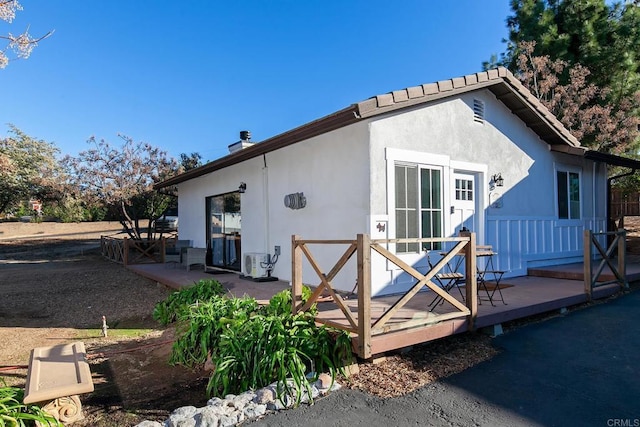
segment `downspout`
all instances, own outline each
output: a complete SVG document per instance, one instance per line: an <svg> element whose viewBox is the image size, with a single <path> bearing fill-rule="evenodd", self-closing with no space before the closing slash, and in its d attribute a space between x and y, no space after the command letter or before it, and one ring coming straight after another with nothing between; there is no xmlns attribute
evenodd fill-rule
<svg viewBox="0 0 640 427"><path fill-rule="evenodd" d="M592 215L594 226L596 225L597 213L597 172L598 172L597 168L598 162L592 162L592 191L593 195L592 210ZM605 208L606 210L606 205Z"/></svg>
<svg viewBox="0 0 640 427"><path fill-rule="evenodd" d="M264 242L265 253L270 253L270 238L269 215L269 202L268 189L269 191L268 182L268 169L266 159L266 154L263 154L263 166L262 170L263 174L263 186L264 208L264 214L263 216L264 220L263 227L265 231L264 238Z"/></svg>

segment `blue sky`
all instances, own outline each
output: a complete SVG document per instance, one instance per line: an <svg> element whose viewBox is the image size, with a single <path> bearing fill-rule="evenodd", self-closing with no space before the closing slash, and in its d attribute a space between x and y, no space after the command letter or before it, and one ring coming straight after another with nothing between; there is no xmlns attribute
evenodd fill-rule
<svg viewBox="0 0 640 427"><path fill-rule="evenodd" d="M74 155L90 146L85 142L91 136L119 144L118 133L158 146L176 158L181 153L199 152L206 161L226 155L228 145L238 140L239 130L250 130L256 143L380 93L481 71L481 62L503 51L509 0L339 0L270 0L256 1L170 0L120 0L98 1L64 0L20 0L23 8L11 25L0 20L0 34L22 32L28 25L34 37L55 29L53 36L41 42L28 60L12 61L0 74L0 136L7 136L7 123L12 123L30 136L52 142L65 154Z"/></svg>

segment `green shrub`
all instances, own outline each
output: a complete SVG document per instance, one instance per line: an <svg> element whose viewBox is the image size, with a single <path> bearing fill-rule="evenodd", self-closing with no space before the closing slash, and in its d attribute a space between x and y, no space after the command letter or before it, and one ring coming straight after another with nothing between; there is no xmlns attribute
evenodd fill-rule
<svg viewBox="0 0 640 427"><path fill-rule="evenodd" d="M186 314L178 325L176 333L177 338L173 346L170 363L191 367L203 364L206 360L210 353L214 353L218 347L220 337L226 328L237 328L237 325L247 321L252 314L258 310L259 306L255 299L246 297L240 298L227 298L217 295L204 302L188 306Z"/></svg>
<svg viewBox="0 0 640 427"><path fill-rule="evenodd" d="M347 333L342 331L334 331L326 327L316 325L314 316L307 312L294 315L288 312L286 314L274 315L254 314L248 321L239 323L235 327L227 328L220 338L218 348L212 359L215 369L208 383L207 390L208 395L224 396L230 393L237 394L247 390L263 387L273 382L278 382L279 391L296 396L298 403L305 387L310 392L306 374L312 371L316 377L318 372L329 372L334 376L337 368L341 367L350 348L350 341ZM293 380L292 388L287 380Z"/></svg>
<svg viewBox="0 0 640 427"><path fill-rule="evenodd" d="M41 425L56 426L63 426L53 417L44 412L40 407L33 405L27 405L20 403L23 401L24 391L20 388L6 386L3 380L3 387L0 387L0 427L27 426L33 426L37 420Z"/></svg>
<svg viewBox="0 0 640 427"><path fill-rule="evenodd" d="M291 312L292 294L290 290L284 290L274 295L269 301L269 304L265 307L266 313L274 315L284 314ZM302 292L302 300L304 304L311 296L312 292L309 287L303 285ZM309 310L309 312L315 315L317 312L316 303Z"/></svg>
<svg viewBox="0 0 640 427"><path fill-rule="evenodd" d="M308 372L330 372L333 376L338 367L351 357L351 345L348 333L315 324L315 310L295 315L291 313L291 291L285 290L275 295L266 306L260 307L254 298L227 298L216 296L203 303L191 305L179 324L170 362L191 367L204 363L210 356L215 367L207 387L208 395L223 396L230 393L236 394L251 389L260 388L277 381L281 392L294 393L299 399L303 389L310 387L305 377ZM311 291L306 287L303 292L303 302L309 298ZM293 379L294 391L286 379Z"/></svg>
<svg viewBox="0 0 640 427"><path fill-rule="evenodd" d="M165 300L160 302L154 307L153 318L163 325L167 325L176 321L182 316L186 315L189 310L189 305L207 301L216 296L224 295L226 291L222 285L215 279L201 279L192 286L174 292Z"/></svg>

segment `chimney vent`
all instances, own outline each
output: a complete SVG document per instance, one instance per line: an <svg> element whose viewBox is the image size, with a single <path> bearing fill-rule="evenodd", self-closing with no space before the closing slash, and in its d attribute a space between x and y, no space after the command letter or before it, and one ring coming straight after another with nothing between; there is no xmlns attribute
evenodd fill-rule
<svg viewBox="0 0 640 427"><path fill-rule="evenodd" d="M244 130L240 132L240 141L230 145L228 147L230 153L234 153L254 145L256 143L250 142L251 136L250 131Z"/></svg>

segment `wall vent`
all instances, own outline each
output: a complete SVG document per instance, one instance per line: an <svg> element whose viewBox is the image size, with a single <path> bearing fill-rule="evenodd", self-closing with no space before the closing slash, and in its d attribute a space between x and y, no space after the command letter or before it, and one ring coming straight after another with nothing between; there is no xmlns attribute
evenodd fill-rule
<svg viewBox="0 0 640 427"><path fill-rule="evenodd" d="M473 104L474 117L474 121L478 123L484 123L485 119L485 106L483 101L478 99L474 99Z"/></svg>

